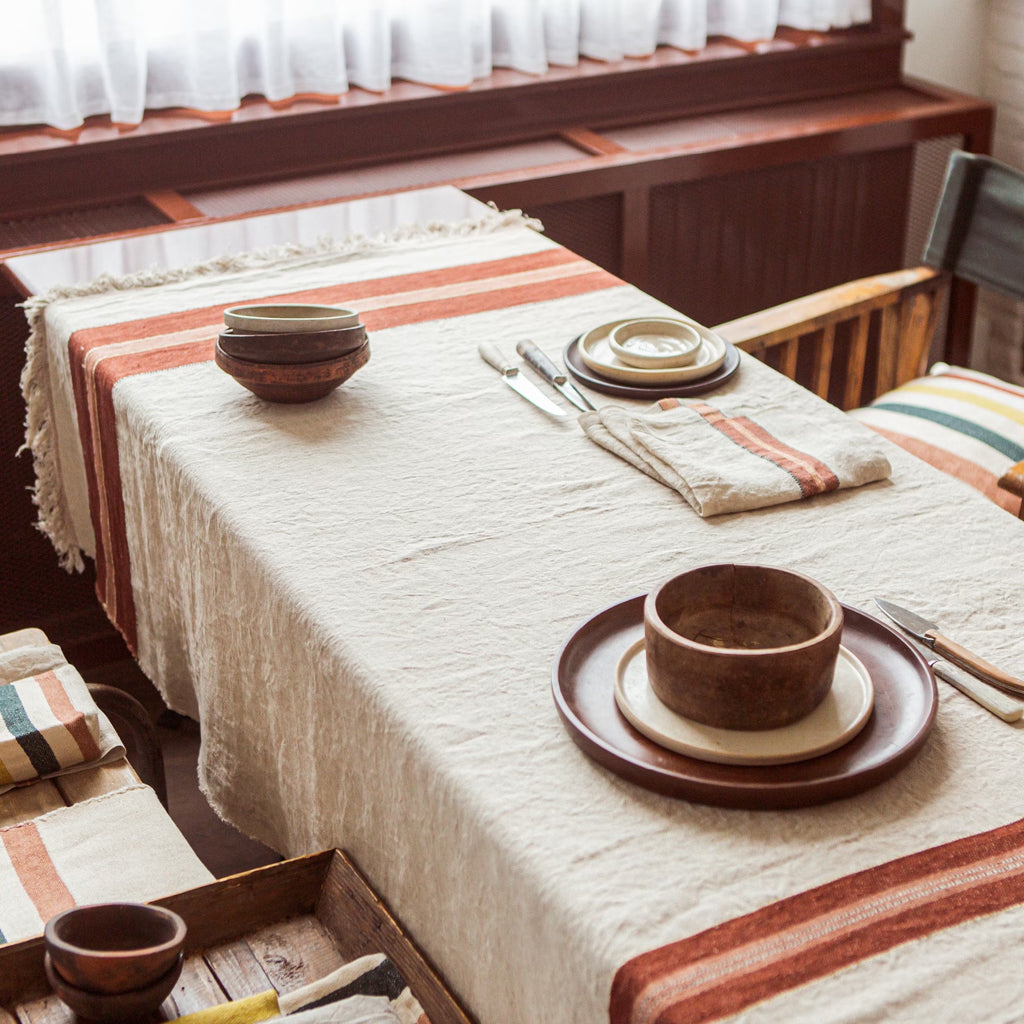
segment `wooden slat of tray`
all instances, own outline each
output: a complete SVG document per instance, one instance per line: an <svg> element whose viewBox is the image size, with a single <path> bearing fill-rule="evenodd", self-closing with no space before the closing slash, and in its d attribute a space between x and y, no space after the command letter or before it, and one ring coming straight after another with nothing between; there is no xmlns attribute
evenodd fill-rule
<svg viewBox="0 0 1024 1024"><path fill-rule="evenodd" d="M373 952L385 952L400 970L433 1024L473 1024L439 976L422 955L349 859L339 851L329 851L261 868L153 901L180 913L187 923L186 964L181 980L154 1019L172 1020L183 1013L276 987L280 993L297 988L356 957ZM42 964L42 938L38 937L0 947L0 1007L15 1011L21 1024L73 1024L74 1016L50 994Z"/></svg>

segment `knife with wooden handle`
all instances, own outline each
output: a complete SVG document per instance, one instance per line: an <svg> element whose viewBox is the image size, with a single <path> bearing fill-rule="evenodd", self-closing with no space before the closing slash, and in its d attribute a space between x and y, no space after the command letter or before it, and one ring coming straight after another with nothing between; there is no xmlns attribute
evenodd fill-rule
<svg viewBox="0 0 1024 1024"><path fill-rule="evenodd" d="M999 688L1018 695L1024 695L1024 681L984 660L966 648L943 635L938 626L913 612L886 600L875 598L875 602L882 611L899 626L924 643L935 652L981 679Z"/></svg>
<svg viewBox="0 0 1024 1024"><path fill-rule="evenodd" d="M954 663L938 658L926 644L910 636L909 641L920 651L936 676L953 686L980 706L1008 723L1019 721L1024 715L1024 704L1013 696L979 679Z"/></svg>
<svg viewBox="0 0 1024 1024"><path fill-rule="evenodd" d="M536 344L530 341L517 342L516 350L537 372L575 406L583 411L593 411L595 408L591 402L568 381L567 377Z"/></svg>

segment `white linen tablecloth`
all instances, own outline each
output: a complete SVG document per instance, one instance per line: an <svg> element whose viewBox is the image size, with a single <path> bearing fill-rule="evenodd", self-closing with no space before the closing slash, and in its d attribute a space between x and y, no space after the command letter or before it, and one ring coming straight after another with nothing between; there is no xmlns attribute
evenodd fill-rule
<svg viewBox="0 0 1024 1024"><path fill-rule="evenodd" d="M643 292L614 282L540 301L541 272L497 306L471 302L445 270L557 249L535 231L514 223L334 255L192 277L151 287L53 298L38 305L33 385L46 387L53 406L36 453L51 488L52 531L67 552L91 543L67 365L68 337L94 326L330 285L359 296L359 283L402 274L437 274L420 299L437 304L417 319L367 313L371 362L330 397L309 406L265 405L208 361L124 377L112 389L140 662L173 707L202 720L201 784L216 808L241 829L290 856L337 845L350 852L473 1013L485 1024L597 1024L607 1020L612 978L628 959L842 876L1024 817L1024 736L944 686L935 728L920 755L896 777L855 798L796 811L732 811L659 796L604 771L576 748L557 716L550 691L553 658L567 635L594 613L695 565L722 560L783 565L820 579L844 602L867 609L882 594L935 618L955 638L1008 669L1024 670L1024 617L1018 600L1024 565L1024 525L972 491L890 446L891 480L761 510L701 520L678 495L589 441L573 420L558 424L511 393L476 353L479 341L496 341L510 352L525 337L555 356L576 334L608 320L667 311ZM1017 969L1024 911L1014 908L936 932L746 1008L745 1021L1011 1020L1024 1002L1024 974ZM808 426L840 413L748 357L717 396L761 389L806 412Z"/></svg>

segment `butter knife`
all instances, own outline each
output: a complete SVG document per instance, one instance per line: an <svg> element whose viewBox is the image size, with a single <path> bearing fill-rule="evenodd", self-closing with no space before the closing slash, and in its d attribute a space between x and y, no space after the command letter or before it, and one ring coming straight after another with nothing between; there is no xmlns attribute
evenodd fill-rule
<svg viewBox="0 0 1024 1024"><path fill-rule="evenodd" d="M521 377L518 367L508 361L498 347L492 343L480 343L478 352L485 361L498 370L507 385L522 397L550 415L559 418L564 418L565 414L561 409L540 392L536 386Z"/></svg>
<svg viewBox="0 0 1024 1024"><path fill-rule="evenodd" d="M571 384L568 379L537 345L529 341L520 341L515 350L547 381L575 406L583 411L592 411L596 407Z"/></svg>
<svg viewBox="0 0 1024 1024"><path fill-rule="evenodd" d="M1018 721L1024 716L1024 705L1009 694L977 678L953 663L939 659L927 645L913 637L908 637L909 641L919 650L931 668L935 676L946 681L982 707L1003 720L1010 723Z"/></svg>
<svg viewBox="0 0 1024 1024"><path fill-rule="evenodd" d="M911 611L889 601L875 597L875 602L882 611L899 626L925 644L935 652L981 679L1009 692L1024 696L1024 680L1015 677L984 660L967 649L944 636L937 625Z"/></svg>

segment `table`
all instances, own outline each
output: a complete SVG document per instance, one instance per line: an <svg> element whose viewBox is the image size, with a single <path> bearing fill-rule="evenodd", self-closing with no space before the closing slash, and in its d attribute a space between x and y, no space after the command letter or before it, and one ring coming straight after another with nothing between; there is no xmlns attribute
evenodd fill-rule
<svg viewBox="0 0 1024 1024"><path fill-rule="evenodd" d="M749 1020L1003 1019L1021 1004L1024 982L1006 950L1024 938L1017 886L1024 759L1019 728L999 722L955 692L943 689L936 724L922 753L892 780L849 800L792 811L733 811L661 797L603 770L573 745L554 710L549 681L558 647L585 619L695 564L724 560L781 564L817 577L853 608L883 594L928 614L985 657L1011 668L1024 662L1017 597L1024 553L1021 522L893 447L891 481L738 515L699 519L679 497L587 440L570 418L560 425L512 395L475 353L478 341L531 338L552 355L584 328L622 316L665 312L666 307L550 242L512 217L353 251L258 265L141 289L60 298L39 307L33 369L49 392L61 459L40 442L37 463L56 505L49 528L68 552L92 544L67 351L120 353L88 388L107 483L104 514L123 500L123 553L109 536L106 600L171 706L202 720L201 784L216 808L238 827L290 856L337 845L350 853L481 1022L596 1022L617 1021L713 1019L734 1012ZM342 389L310 407L262 405L208 361L223 306L284 294L333 298L362 310L373 357ZM746 356L716 400L763 390L806 412L809 426L840 413ZM658 1017L663 963L643 956L664 946L671 964L738 948L737 957L702 962L699 978L676 975L690 1003ZM870 893L907 909L894 917L872 908L870 929L855 927ZM814 932L822 911L849 909L842 934ZM164 368L131 361L154 345Z"/></svg>

